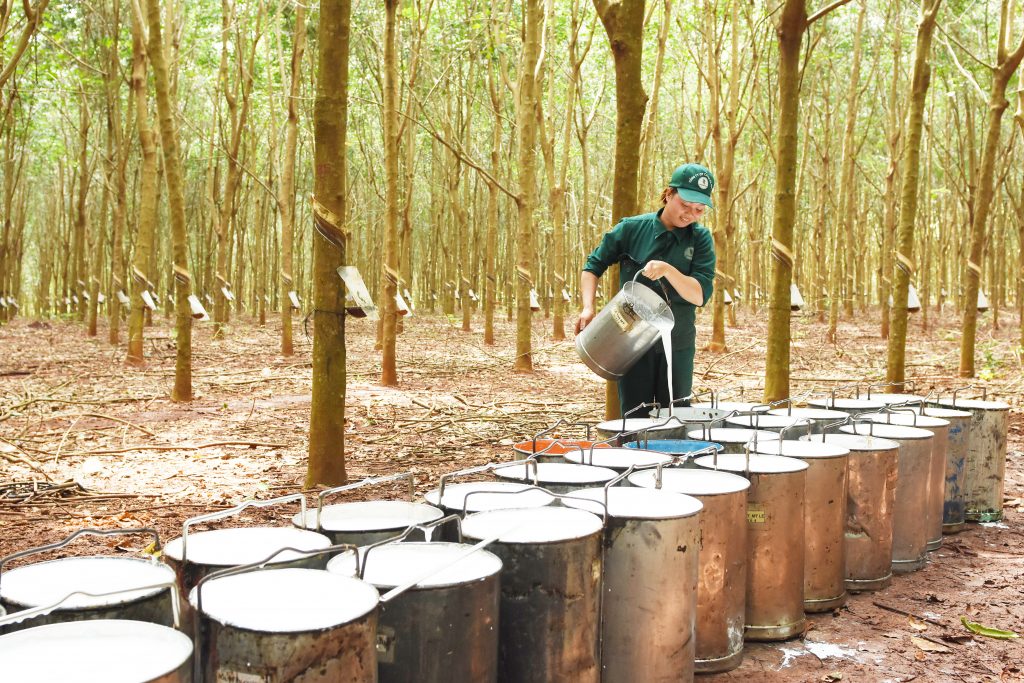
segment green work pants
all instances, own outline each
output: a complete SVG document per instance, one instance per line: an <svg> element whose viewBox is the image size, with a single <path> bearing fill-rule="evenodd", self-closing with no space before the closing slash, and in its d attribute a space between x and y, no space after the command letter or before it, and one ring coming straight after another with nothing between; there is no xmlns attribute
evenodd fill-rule
<svg viewBox="0 0 1024 683"><path fill-rule="evenodd" d="M642 403L658 402L663 408L669 407L669 398L667 365L663 345L657 342L618 382L618 392L621 410L623 414ZM673 393L676 400L688 396L691 392L695 348L675 348L673 352L672 383ZM646 417L648 411L639 411L630 417Z"/></svg>

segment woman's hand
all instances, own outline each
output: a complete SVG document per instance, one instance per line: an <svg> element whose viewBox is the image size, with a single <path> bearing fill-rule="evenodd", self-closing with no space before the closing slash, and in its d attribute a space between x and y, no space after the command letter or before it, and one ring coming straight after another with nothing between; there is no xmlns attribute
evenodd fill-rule
<svg viewBox="0 0 1024 683"><path fill-rule="evenodd" d="M595 315L593 308L588 307L584 307L581 312L575 326L575 334L579 334L593 319Z"/></svg>
<svg viewBox="0 0 1024 683"><path fill-rule="evenodd" d="M652 260L645 265L641 271L641 274L651 280L655 280L675 274L679 272L675 267L663 261L657 260Z"/></svg>

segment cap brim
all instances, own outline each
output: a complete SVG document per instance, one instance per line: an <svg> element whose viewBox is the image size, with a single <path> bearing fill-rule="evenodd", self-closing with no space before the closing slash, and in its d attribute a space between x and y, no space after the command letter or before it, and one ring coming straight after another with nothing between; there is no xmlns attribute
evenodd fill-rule
<svg viewBox="0 0 1024 683"><path fill-rule="evenodd" d="M677 188L676 190L680 197L687 202L700 203L710 208L714 208L711 197L698 191L681 188Z"/></svg>

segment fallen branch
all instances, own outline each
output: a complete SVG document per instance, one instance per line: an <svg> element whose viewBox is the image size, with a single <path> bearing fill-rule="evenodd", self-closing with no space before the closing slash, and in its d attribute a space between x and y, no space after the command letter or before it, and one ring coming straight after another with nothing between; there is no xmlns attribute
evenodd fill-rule
<svg viewBox="0 0 1024 683"><path fill-rule="evenodd" d="M86 451L66 454L66 457L121 454L137 451L156 451L197 450L208 448L224 446L242 446L252 448L264 447L269 448L286 448L291 444L239 441L225 441L221 442L213 442L195 445L182 444L178 445L140 445L121 449L99 450Z"/></svg>

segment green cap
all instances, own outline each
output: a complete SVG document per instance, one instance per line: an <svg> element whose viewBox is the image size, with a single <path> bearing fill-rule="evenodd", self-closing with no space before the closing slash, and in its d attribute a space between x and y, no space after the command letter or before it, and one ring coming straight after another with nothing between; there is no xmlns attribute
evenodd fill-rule
<svg viewBox="0 0 1024 683"><path fill-rule="evenodd" d="M709 207L714 208L711 196L715 185L714 175L705 167L701 165L690 163L678 167L672 174L669 187L675 188L680 197L684 200L690 202L701 203Z"/></svg>

